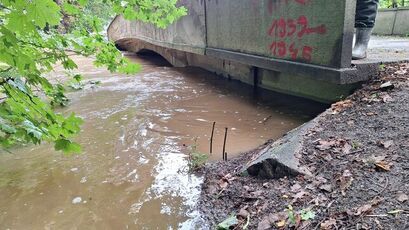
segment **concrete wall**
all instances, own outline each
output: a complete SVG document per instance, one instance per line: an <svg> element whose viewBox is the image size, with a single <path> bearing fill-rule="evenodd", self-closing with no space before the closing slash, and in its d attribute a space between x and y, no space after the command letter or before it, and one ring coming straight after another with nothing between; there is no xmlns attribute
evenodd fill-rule
<svg viewBox="0 0 409 230"><path fill-rule="evenodd" d="M233 51L267 57L331 67L350 67L351 62L350 47L350 41L346 40L352 33L351 14L348 12L354 12L355 6L355 1L345 0L341 1L325 0L235 0L231 1L223 0L207 0L206 8L207 16L207 40L209 48L214 48Z"/></svg>
<svg viewBox="0 0 409 230"><path fill-rule="evenodd" d="M134 38L145 41L155 45L194 53L205 54L206 43L205 6L204 0L180 0L179 3L185 6L188 10L188 15L182 18L165 29L158 28L151 24L145 23L138 21L130 21L126 20L121 16L116 17L108 29L108 35L110 40L117 41L124 39Z"/></svg>
<svg viewBox="0 0 409 230"><path fill-rule="evenodd" d="M296 63L302 63L339 68L351 66L351 48L353 33L353 13L355 9L356 0L344 0L340 1L324 0L193 0L180 0L179 3L187 8L189 15L182 18L166 29L159 29L150 24L134 21L126 21L120 16L116 17L109 28L108 33L111 40L117 41L122 39L135 38L165 47L189 52L205 54L205 48L213 48L220 50L230 51L278 60L290 61Z"/></svg>
<svg viewBox="0 0 409 230"><path fill-rule="evenodd" d="M125 20L118 15L108 28L108 38L125 50L136 52L145 49L154 51L161 55L176 67L197 66L231 79L237 80L258 87L326 102L331 102L349 94L351 89L355 88L356 83L367 79L372 72L357 65L351 66L352 42L356 0L211 0L182 0L178 3L188 7L189 14L166 29L159 29L149 24Z"/></svg>
<svg viewBox="0 0 409 230"><path fill-rule="evenodd" d="M374 33L380 35L396 35L405 36L409 34L409 6L404 8L384 9L380 9L378 13L374 30Z"/></svg>

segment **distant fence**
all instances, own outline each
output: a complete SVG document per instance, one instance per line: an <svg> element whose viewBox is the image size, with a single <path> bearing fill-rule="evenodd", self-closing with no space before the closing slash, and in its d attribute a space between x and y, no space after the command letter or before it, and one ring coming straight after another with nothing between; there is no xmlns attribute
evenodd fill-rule
<svg viewBox="0 0 409 230"><path fill-rule="evenodd" d="M381 9L380 8L377 18L374 30L374 33L380 35L402 35L404 36L409 35L409 7L401 7L403 8Z"/></svg>

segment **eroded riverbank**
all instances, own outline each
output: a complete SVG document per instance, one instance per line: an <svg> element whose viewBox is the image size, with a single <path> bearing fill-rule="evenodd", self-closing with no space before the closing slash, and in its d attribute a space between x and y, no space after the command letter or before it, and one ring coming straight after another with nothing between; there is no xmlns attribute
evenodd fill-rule
<svg viewBox="0 0 409 230"><path fill-rule="evenodd" d="M187 173L187 146L194 144L193 139L197 137L198 149L206 154L209 150L209 137L213 120L217 122L216 127L214 151L211 160L220 160L224 127L230 128L226 149L231 157L254 148L268 140L277 138L297 126L311 119L326 106L307 101L275 94L254 94L250 87L226 80L202 70L193 68L181 69L173 68L157 58L143 59L134 56L130 59L143 63L143 71L135 76L121 76L93 67L91 59L75 58L86 81L102 82L97 87L90 87L68 94L71 101L69 107L62 109L64 113L74 112L83 117L85 122L78 139L85 151L78 156L65 156L54 151L51 145L28 146L12 150L13 154L1 153L0 159L0 214L1 227L7 229L84 229L193 229L199 217L195 207L199 197L203 177ZM58 69L52 76L62 76L63 72Z"/></svg>
<svg viewBox="0 0 409 230"><path fill-rule="evenodd" d="M249 229L409 229L409 207L409 160L409 116L409 63L386 65L381 73L362 88L345 100L335 104L328 110L314 119L314 124L301 139L302 147L297 154L300 163L310 171L312 175L289 176L279 179L263 179L243 175L241 169L252 159L256 158L267 145L241 155L227 162L219 162L208 166L201 199L199 205L201 212L208 223L214 226L220 223L233 213L233 217L237 217L237 223L233 226L239 229L247 225Z"/></svg>

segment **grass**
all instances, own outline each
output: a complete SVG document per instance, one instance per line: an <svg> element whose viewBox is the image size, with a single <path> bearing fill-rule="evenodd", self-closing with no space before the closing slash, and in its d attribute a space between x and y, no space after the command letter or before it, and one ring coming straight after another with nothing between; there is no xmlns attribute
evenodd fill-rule
<svg viewBox="0 0 409 230"><path fill-rule="evenodd" d="M197 138L194 139L194 143L191 147L190 145L190 150L189 154L188 163L189 171L192 172L196 171L204 166L208 160L209 156L207 154L199 152L197 148L198 147L197 142Z"/></svg>

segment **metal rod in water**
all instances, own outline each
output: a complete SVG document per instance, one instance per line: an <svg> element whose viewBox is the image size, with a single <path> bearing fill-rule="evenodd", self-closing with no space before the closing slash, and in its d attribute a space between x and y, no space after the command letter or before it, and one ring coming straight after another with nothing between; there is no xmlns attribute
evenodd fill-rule
<svg viewBox="0 0 409 230"><path fill-rule="evenodd" d="M210 154L212 154L213 148L213 139L215 126L216 122L213 122L212 130L210 140Z"/></svg>
<svg viewBox="0 0 409 230"><path fill-rule="evenodd" d="M222 154L223 156L223 160L227 161L227 158L225 150L227 137L228 129L226 126L225 131L224 139L223 150Z"/></svg>

